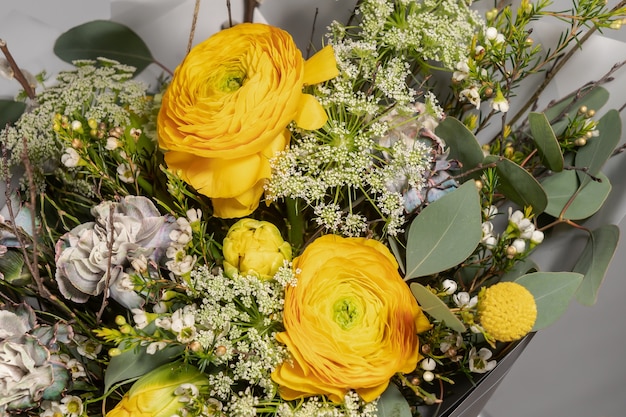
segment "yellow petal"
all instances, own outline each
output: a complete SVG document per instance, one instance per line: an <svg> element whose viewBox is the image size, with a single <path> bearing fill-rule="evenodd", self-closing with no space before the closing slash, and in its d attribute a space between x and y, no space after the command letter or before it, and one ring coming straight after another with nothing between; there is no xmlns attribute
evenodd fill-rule
<svg viewBox="0 0 626 417"><path fill-rule="evenodd" d="M326 122L328 117L322 105L317 100L315 97L309 94L302 94L298 111L294 119L299 128L310 130L320 129Z"/></svg>
<svg viewBox="0 0 626 417"><path fill-rule="evenodd" d="M257 184L240 195L230 198L212 198L213 209L213 213L216 217L223 218L239 218L247 216L253 212L258 207L260 199L264 191L263 185L265 181L261 180Z"/></svg>
<svg viewBox="0 0 626 417"><path fill-rule="evenodd" d="M330 44L325 47L316 53L305 62L304 69L304 77L303 81L304 85L308 85L317 84L331 79L335 77L339 74L333 48Z"/></svg>

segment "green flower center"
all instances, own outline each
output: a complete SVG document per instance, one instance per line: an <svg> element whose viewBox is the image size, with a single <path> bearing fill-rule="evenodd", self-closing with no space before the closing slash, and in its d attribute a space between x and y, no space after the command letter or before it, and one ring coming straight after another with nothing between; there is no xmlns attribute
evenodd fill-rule
<svg viewBox="0 0 626 417"><path fill-rule="evenodd" d="M236 91L242 86L246 78L246 74L242 71L235 71L226 73L221 80L219 87L220 91L224 92L229 93Z"/></svg>
<svg viewBox="0 0 626 417"><path fill-rule="evenodd" d="M363 314L360 304L353 298L344 297L337 300L333 306L333 311L334 321L344 330L348 330L354 327L361 322Z"/></svg>

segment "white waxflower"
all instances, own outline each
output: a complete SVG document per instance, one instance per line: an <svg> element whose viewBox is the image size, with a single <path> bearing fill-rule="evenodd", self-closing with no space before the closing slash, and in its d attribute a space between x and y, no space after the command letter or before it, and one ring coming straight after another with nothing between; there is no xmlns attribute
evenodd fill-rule
<svg viewBox="0 0 626 417"><path fill-rule="evenodd" d="M455 293L458 287L456 281L449 279L447 279L442 282L442 286L446 294L451 295Z"/></svg>
<svg viewBox="0 0 626 417"><path fill-rule="evenodd" d="M519 210L512 212L512 208L509 208L509 224L515 229L519 232L519 237L523 239L531 239L532 235L535 230L535 226L529 218L525 218L523 213Z"/></svg>
<svg viewBox="0 0 626 417"><path fill-rule="evenodd" d="M437 365L435 360L431 358L425 358L420 362L420 366L423 370L428 371L432 371L436 368L436 364Z"/></svg>
<svg viewBox="0 0 626 417"><path fill-rule="evenodd" d="M144 328L150 323L150 318L149 320L147 313L143 310L138 308L134 308L130 310L133 314L133 321L135 322L135 326L139 329L143 329Z"/></svg>
<svg viewBox="0 0 626 417"><path fill-rule="evenodd" d="M531 243L537 245L535 244L540 244L544 239L544 234L543 232L538 230L534 230L530 239Z"/></svg>
<svg viewBox="0 0 626 417"><path fill-rule="evenodd" d="M66 148L64 153L61 157L62 164L69 168L75 167L79 165L81 161L81 157L75 149L69 147Z"/></svg>
<svg viewBox="0 0 626 417"><path fill-rule="evenodd" d="M478 373L485 373L490 371L494 369L497 363L495 360L488 361L492 357L492 352L486 348L481 348L477 353L475 347L472 347L469 354L469 367L471 372Z"/></svg>
<svg viewBox="0 0 626 417"><path fill-rule="evenodd" d="M81 398L76 396L68 395L61 400L61 403L64 409L65 407L65 412L64 416L69 417L77 417L82 415L84 407Z"/></svg>
<svg viewBox="0 0 626 417"><path fill-rule="evenodd" d="M105 149L111 151L121 147L121 142L116 137L112 136L111 136L109 137L108 137L106 142Z"/></svg>
<svg viewBox="0 0 626 417"><path fill-rule="evenodd" d="M177 334L177 340L181 343L188 343L192 341L196 335L195 320L195 316L194 312L190 306L185 306L185 307L174 312L172 315L171 331Z"/></svg>
<svg viewBox="0 0 626 417"><path fill-rule="evenodd" d="M458 307L462 309L468 309L473 307L477 304L478 300L477 296L471 297L469 293L465 292L459 292L453 296L453 300Z"/></svg>
<svg viewBox="0 0 626 417"><path fill-rule="evenodd" d="M453 82L457 82L461 81L469 76L469 73L470 69L468 65L467 59L463 59L465 60L459 61L456 65L456 71L453 72L453 74L452 78Z"/></svg>
<svg viewBox="0 0 626 417"><path fill-rule="evenodd" d="M513 241L511 245L512 246L515 248L517 254L518 253L524 253L526 250L526 242L524 239L518 238Z"/></svg>
<svg viewBox="0 0 626 417"><path fill-rule="evenodd" d="M468 101L472 104L478 109L480 106L481 100L479 92L477 87L476 86L472 86L470 87L465 89L460 92L460 94L461 98Z"/></svg>
<svg viewBox="0 0 626 417"><path fill-rule="evenodd" d="M504 96L500 90L498 88L496 95L493 99L490 104L492 109L499 112L506 113L509 109L509 102Z"/></svg>
<svg viewBox="0 0 626 417"><path fill-rule="evenodd" d="M118 176L121 181L127 183L134 183L135 181L135 175L137 174L136 170L134 173L130 166L130 165L126 163L123 163L118 166L117 171Z"/></svg>
<svg viewBox="0 0 626 417"><path fill-rule="evenodd" d="M151 355L163 349L167 346L167 342L163 341L158 341L160 342L153 342L148 345L146 349L146 353Z"/></svg>

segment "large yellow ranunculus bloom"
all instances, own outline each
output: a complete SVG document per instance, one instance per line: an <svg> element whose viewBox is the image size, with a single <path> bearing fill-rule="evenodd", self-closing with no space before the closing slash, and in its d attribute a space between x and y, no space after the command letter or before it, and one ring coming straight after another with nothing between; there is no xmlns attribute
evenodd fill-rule
<svg viewBox="0 0 626 417"><path fill-rule="evenodd" d="M166 151L165 160L170 170L180 173L181 177L198 191L212 199L215 215L224 218L244 217L256 209L262 196L264 183L271 175L269 160L276 152L286 149L290 136L286 128L293 120L302 129L318 129L326 123L327 116L322 106L313 96L303 93L303 86L319 83L334 77L339 73L332 48L327 46L305 62L290 35L281 29L263 24L239 24L217 33L195 47L176 70L171 83L164 94L157 122L159 145Z"/></svg>
<svg viewBox="0 0 626 417"><path fill-rule="evenodd" d="M332 234L316 239L293 263L298 285L287 287L285 297L284 320L285 331L277 335L278 340L285 344L292 357L279 366L272 374L273 380L278 383L281 396L287 400L322 394L334 402L343 402L346 393L353 388L365 401L372 401L386 389L392 376L398 372L410 372L414 370L419 358L419 343L417 334L431 327L408 287L397 271L397 262L387 248L378 241L362 238L343 238Z"/></svg>

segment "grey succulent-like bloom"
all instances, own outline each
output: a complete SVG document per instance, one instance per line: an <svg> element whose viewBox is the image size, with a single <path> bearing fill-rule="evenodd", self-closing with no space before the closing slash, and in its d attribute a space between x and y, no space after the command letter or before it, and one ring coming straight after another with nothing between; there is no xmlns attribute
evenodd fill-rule
<svg viewBox="0 0 626 417"><path fill-rule="evenodd" d="M178 227L172 217L161 215L150 199L142 196L127 196L119 202L106 201L91 209L96 221L81 224L62 236L56 246L56 280L63 295L70 300L80 303L86 302L90 296L98 296L105 290L107 278L109 279L109 295L127 308L138 308L144 300L127 285L128 276L126 272L135 258L144 257L159 262L170 242L169 233Z"/></svg>
<svg viewBox="0 0 626 417"><path fill-rule="evenodd" d="M53 353L57 353L59 344L70 344L73 333L70 326L60 323L53 326L38 325L33 310L25 304L16 307L13 311L6 309L0 310L0 415L5 415L10 410L19 410L26 409L36 406L41 400L58 400L70 381L70 373L62 363L53 360Z"/></svg>

